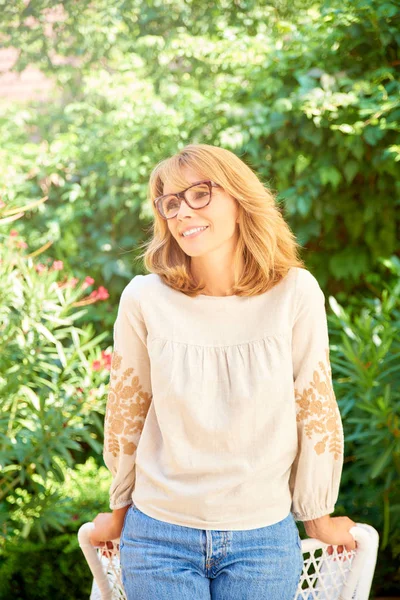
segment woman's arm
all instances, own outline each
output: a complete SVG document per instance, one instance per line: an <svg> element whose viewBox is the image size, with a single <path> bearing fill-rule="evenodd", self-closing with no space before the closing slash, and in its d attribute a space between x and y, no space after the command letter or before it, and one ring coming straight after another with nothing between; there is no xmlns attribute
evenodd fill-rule
<svg viewBox="0 0 400 600"><path fill-rule="evenodd" d="M121 534L125 516L130 505L126 505L125 507L113 510L112 513L99 513L92 521L95 526L94 530L90 533L90 541L93 546L103 546L109 541L118 539Z"/></svg>
<svg viewBox="0 0 400 600"><path fill-rule="evenodd" d="M296 520L317 522L321 517L327 518L333 511L338 496L343 463L344 441L341 417L333 389L329 356L329 339L324 295L315 277L308 270L299 270L296 289L296 304L292 334L292 350L294 394L298 440L298 452L292 467L290 482L292 494L292 511Z"/></svg>
<svg viewBox="0 0 400 600"><path fill-rule="evenodd" d="M343 547L348 551L355 549L358 546L353 537L350 533L350 529L356 525L356 522L346 516L331 517L330 515L325 515L325 516L309 521L304 522L305 529L308 536L322 541L328 544L337 545L339 554L343 551ZM328 546L328 554L332 554L333 550L332 546Z"/></svg>
<svg viewBox="0 0 400 600"><path fill-rule="evenodd" d="M330 544L344 544L347 550L355 548L355 543L349 531L356 523L347 517L330 517L338 497L343 464L344 448L344 438L341 417L333 388L329 355L329 342L327 320L325 308L325 297L316 279L309 271L299 270L296 291L296 305L292 337L293 374L298 440L298 453L293 464L289 482L292 493L292 512L296 521L303 521L307 535L317 538Z"/></svg>
<svg viewBox="0 0 400 600"><path fill-rule="evenodd" d="M94 520L96 530L92 536L92 541L107 540L119 537L127 510L132 503L132 495L135 484L135 471L136 453L142 431L152 398L150 371L150 361L147 349L147 331L141 311L139 296L141 276L135 276L121 294L117 316L114 326L114 349L112 358L104 427L103 460L112 475L112 481L109 492L109 505L112 513L101 513Z"/></svg>
<svg viewBox="0 0 400 600"><path fill-rule="evenodd" d="M130 506L131 505L128 505L122 508L113 510L112 513L113 518L114 522L122 527L124 521L125 515Z"/></svg>
<svg viewBox="0 0 400 600"><path fill-rule="evenodd" d="M114 326L114 350L112 359L104 428L104 436L103 459L113 478L110 490L110 510L121 509L132 503L132 494L135 483L135 465L137 448L152 398L150 371L150 361L147 348L147 330L142 316L139 298L140 276L136 276L126 287L121 294L117 317Z"/></svg>

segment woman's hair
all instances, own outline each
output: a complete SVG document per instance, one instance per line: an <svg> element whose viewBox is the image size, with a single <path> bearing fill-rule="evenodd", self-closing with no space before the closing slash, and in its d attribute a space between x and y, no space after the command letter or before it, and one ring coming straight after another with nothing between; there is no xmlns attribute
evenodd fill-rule
<svg viewBox="0 0 400 600"><path fill-rule="evenodd" d="M194 296L202 292L204 286L195 282L190 271L191 257L184 252L169 231L167 221L160 216L154 204L154 199L163 194L164 185L167 181L178 190L188 188L188 181L183 177L182 168L189 167L196 171L202 179L211 179L237 200L239 212L238 219L239 237L234 256L234 279L233 294L240 296L252 296L264 293L278 283L287 273L292 266L306 268L299 254L300 246L282 215L275 196L259 179L255 173L237 156L229 150L206 144L189 144L174 155L158 163L151 173L148 188L148 198L154 214L152 237L139 247L145 247L145 251L137 257L143 260L145 268L150 272L158 274L167 285L189 296ZM240 256L243 256L244 268L240 269Z"/></svg>

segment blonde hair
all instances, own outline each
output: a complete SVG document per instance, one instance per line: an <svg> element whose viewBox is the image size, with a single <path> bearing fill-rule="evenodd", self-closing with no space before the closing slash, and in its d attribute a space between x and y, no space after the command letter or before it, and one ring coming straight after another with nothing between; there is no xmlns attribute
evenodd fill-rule
<svg viewBox="0 0 400 600"><path fill-rule="evenodd" d="M288 272L292 266L306 268L299 254L300 245L282 215L274 193L263 184L249 166L229 150L206 144L189 144L174 155L158 163L151 173L148 188L148 198L154 214L151 238L144 243L145 251L137 257L143 260L145 268L150 272L158 274L167 285L189 296L195 296L203 291L204 286L195 282L190 271L191 257L185 254L169 231L167 221L160 216L154 204L154 199L163 194L164 185L167 181L176 186L177 190L186 188L188 184L181 171L186 166L193 169L204 179L209 179L217 183L238 202L238 211L239 238L234 256L234 279L233 294L240 296L252 296L264 293L278 283ZM244 267L241 271L239 259L243 256Z"/></svg>

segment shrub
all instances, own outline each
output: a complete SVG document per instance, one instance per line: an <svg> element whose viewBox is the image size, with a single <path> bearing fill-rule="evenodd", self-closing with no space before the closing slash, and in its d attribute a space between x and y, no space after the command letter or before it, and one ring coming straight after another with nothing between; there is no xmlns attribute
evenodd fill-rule
<svg viewBox="0 0 400 600"><path fill-rule="evenodd" d="M337 514L342 512L355 520L369 523L379 531L380 541L377 568L374 583L381 593L393 593L400 584L400 352L400 261L397 257L382 262L384 271L380 277L375 274L367 275L367 282L374 294L362 299L355 299L344 308L332 296L328 300L333 313L329 315L331 347L331 360L335 389L343 420L345 437L345 459Z"/></svg>
<svg viewBox="0 0 400 600"><path fill-rule="evenodd" d="M99 467L92 456L84 464L78 465L73 470L64 464L65 480L58 488L59 495L63 502L56 510L64 512L64 525L61 532L57 529L51 529L44 543L32 530L29 540L24 540L15 535L0 545L0 595L1 599L26 600L83 600L89 598L92 581L92 576L77 542L77 532L81 524L92 520L97 513L108 511L108 491L111 480L109 471L104 467Z"/></svg>
<svg viewBox="0 0 400 600"><path fill-rule="evenodd" d="M6 42L19 46L18 66L32 61L58 79L60 89L70 93L60 101L3 111L1 159L5 202L47 194L50 201L36 211L25 234L32 245L40 236L53 241L56 255L75 272L83 265L108 284L112 298L137 271L132 261L151 224L152 213L145 197L149 173L155 164L190 141L220 145L237 153L267 182L280 193L288 220L301 244L311 251L306 262L324 286L348 291L363 289L363 275L379 269L379 257L389 257L397 250L398 207L399 121L399 11L394 2L375 0L330 0L318 2L253 2L215 4L210 15L199 2L171 3L145 3L132 0L118 4L89 2L63 3L64 17L49 39L45 15L53 2L41 0L26 7L22 2L5 8L0 27ZM54 52L62 52L67 60L53 64ZM70 58L80 61L78 68L71 67Z"/></svg>
<svg viewBox="0 0 400 600"><path fill-rule="evenodd" d="M0 247L0 308L2 348L0 354L0 526L5 536L19 533L26 539L33 528L44 542L44 531L65 524L65 517L61 510L59 486L65 479L64 464L71 468L92 454L100 461L106 386L112 353L105 351L100 354L99 343L111 333L105 331L94 337L94 325L81 323L89 305L98 299L107 297L106 290L99 288L86 297L85 289L95 282L90 277L83 281L66 277L60 261L45 265L35 262L33 256L24 254L26 244L13 231Z"/></svg>

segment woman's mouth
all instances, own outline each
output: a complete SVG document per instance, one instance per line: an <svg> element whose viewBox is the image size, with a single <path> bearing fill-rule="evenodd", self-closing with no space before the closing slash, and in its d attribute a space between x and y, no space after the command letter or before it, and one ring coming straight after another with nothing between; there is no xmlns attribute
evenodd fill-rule
<svg viewBox="0 0 400 600"><path fill-rule="evenodd" d="M182 237L185 239L191 239L197 237L207 229L208 229L208 226L203 227L205 228L193 228L193 230L189 230L187 234L183 235L182 233Z"/></svg>

